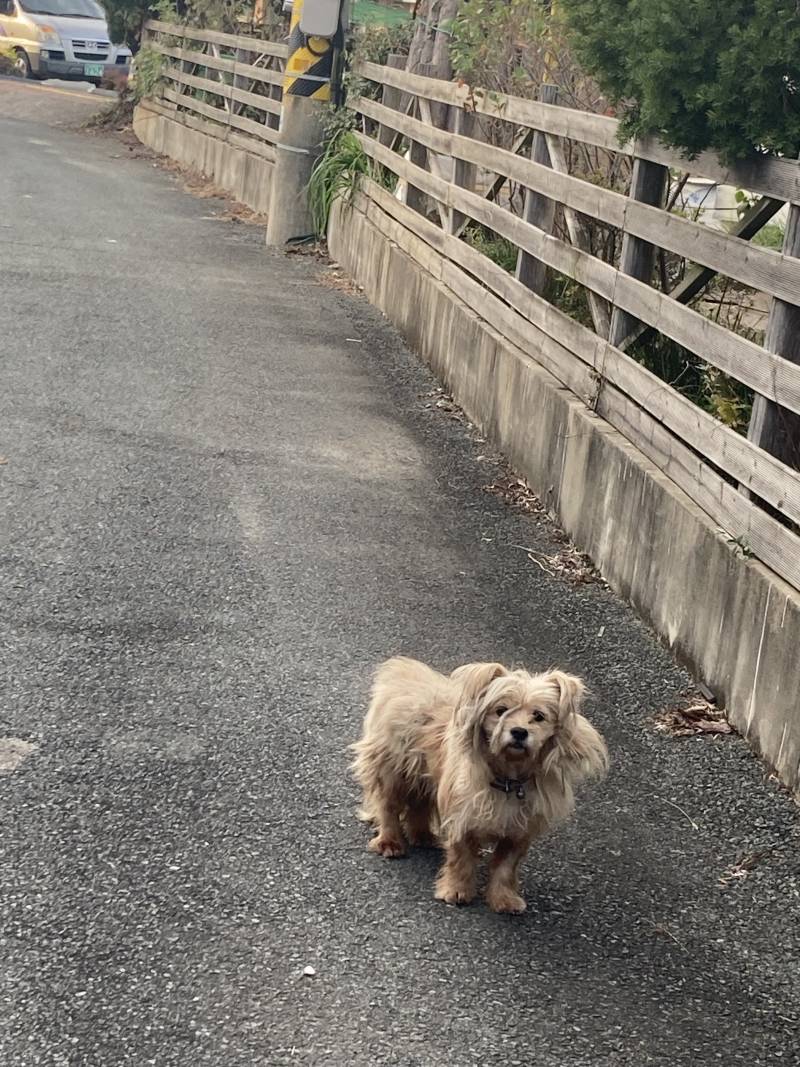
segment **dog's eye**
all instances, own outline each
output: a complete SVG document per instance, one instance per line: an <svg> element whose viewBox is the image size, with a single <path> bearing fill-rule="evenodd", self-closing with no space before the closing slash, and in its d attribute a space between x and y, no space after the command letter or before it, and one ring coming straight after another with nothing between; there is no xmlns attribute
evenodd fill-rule
<svg viewBox="0 0 800 1067"><path fill-rule="evenodd" d="M544 721L545 717L544 713L540 711L533 711L532 717L535 722L540 722Z"/></svg>
<svg viewBox="0 0 800 1067"><path fill-rule="evenodd" d="M499 706L494 709L495 713L499 716L501 716L507 712L508 708L505 706Z"/></svg>

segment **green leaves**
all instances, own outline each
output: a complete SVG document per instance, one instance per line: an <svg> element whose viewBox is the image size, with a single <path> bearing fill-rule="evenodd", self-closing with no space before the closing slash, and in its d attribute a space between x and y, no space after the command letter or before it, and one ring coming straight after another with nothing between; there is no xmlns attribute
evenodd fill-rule
<svg viewBox="0 0 800 1067"><path fill-rule="evenodd" d="M542 52L547 47L548 7L542 0L507 0L501 3L484 0L463 0L451 26L450 56L456 76L487 88L519 89L542 69Z"/></svg>
<svg viewBox="0 0 800 1067"><path fill-rule="evenodd" d="M351 129L343 128L328 141L325 151L313 169L308 188L308 202L317 236L325 237L331 208L335 199L341 195L346 201L350 199L357 188L362 176L370 172L370 162L357 137Z"/></svg>
<svg viewBox="0 0 800 1067"><path fill-rule="evenodd" d="M145 98L158 95L158 91L165 80L164 73L167 62L166 58L152 48L145 46L138 53L136 59L136 71L134 83L134 99L136 103Z"/></svg>
<svg viewBox="0 0 800 1067"><path fill-rule="evenodd" d="M239 29L238 18L252 9L247 6L246 0L100 0L106 13L110 36L114 43L126 43L135 54L139 47L144 23L150 18L156 17L168 22L187 22L192 25L235 32ZM264 10L272 11L269 2Z"/></svg>
<svg viewBox="0 0 800 1067"><path fill-rule="evenodd" d="M560 6L579 59L623 113L625 136L653 134L692 157L707 149L714 149L726 163L762 152L795 156L800 152L800 11L797 4L779 0L561 0Z"/></svg>

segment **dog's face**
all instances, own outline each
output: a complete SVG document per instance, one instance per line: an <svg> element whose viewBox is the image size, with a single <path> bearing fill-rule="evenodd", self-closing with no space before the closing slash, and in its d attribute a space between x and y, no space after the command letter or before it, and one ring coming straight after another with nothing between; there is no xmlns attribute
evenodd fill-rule
<svg viewBox="0 0 800 1067"><path fill-rule="evenodd" d="M533 774L537 768L547 770L570 763L583 765L587 773L603 770L606 755L602 739L579 712L585 689L579 678L557 671L534 675L521 671L509 671L500 664L471 664L456 669L450 677L461 684L461 696L455 712L456 720L461 723L463 741L476 754L483 757L494 771L512 778L521 778Z"/></svg>
<svg viewBox="0 0 800 1067"><path fill-rule="evenodd" d="M507 684L493 687L493 694L483 714L481 726L481 739L492 755L514 762L524 762L537 756L555 732L558 719L558 707L542 687Z"/></svg>

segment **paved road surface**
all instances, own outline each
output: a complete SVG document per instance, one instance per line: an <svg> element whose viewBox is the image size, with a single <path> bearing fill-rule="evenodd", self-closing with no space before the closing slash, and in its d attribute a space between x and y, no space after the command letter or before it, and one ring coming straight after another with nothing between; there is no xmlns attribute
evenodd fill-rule
<svg viewBox="0 0 800 1067"><path fill-rule="evenodd" d="M8 76L0 76L0 114L3 118L28 119L56 126L78 126L98 111L99 106L106 106L114 100L114 94L106 90L97 90L88 83L77 82L73 83L51 79L44 82L22 80Z"/></svg>
<svg viewBox="0 0 800 1067"><path fill-rule="evenodd" d="M0 206L1 490L0 733L36 747L0 777L0 1062L6 1067L292 1067L472 1067L613 1067L796 1064L800 921L797 811L737 739L675 741L654 732L648 719L684 689L686 679L626 607L600 586L572 587L531 565L520 545L555 551L548 527L480 490L498 471L485 445L428 399L432 380L364 301L320 285L317 262L266 252L259 230L219 220L220 202L191 198L175 178L110 141L51 127L0 117ZM345 748L357 733L373 664L399 651L448 667L479 656L583 672L596 694L591 712L613 748L614 772L606 785L586 794L576 821L535 851L524 879L530 909L523 918L493 916L481 905L457 911L432 901L433 853L391 864L366 854ZM763 855L746 878L719 879L754 851ZM0 100L5 117L24 104L8 92Z"/></svg>

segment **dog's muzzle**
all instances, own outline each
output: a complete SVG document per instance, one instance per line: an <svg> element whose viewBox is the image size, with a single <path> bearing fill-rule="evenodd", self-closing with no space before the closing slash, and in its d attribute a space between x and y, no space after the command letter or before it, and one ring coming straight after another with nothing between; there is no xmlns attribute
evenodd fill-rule
<svg viewBox="0 0 800 1067"><path fill-rule="evenodd" d="M506 748L515 751L526 752L528 749L528 742L529 734L526 729L519 727L514 727L509 732L511 740L506 743Z"/></svg>

